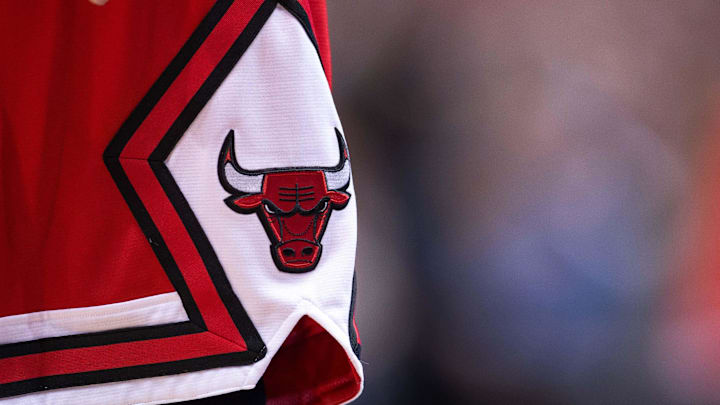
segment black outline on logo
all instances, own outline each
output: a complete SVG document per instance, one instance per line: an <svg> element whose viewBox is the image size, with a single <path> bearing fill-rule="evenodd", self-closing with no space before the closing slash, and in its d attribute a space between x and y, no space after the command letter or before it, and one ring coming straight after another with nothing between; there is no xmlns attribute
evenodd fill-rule
<svg viewBox="0 0 720 405"><path fill-rule="evenodd" d="M266 353L266 347L239 300L235 295L212 247L164 162L170 152L260 31L278 4L282 5L298 18L317 50L317 44L307 15L297 0L265 0L239 36L185 108L147 160L191 237L227 310L247 345L247 351L215 355L192 359L36 378L0 385L0 398L53 389L176 374L233 365L249 364L259 361ZM206 332L207 327L182 275L160 233L120 164L120 154L138 128L175 80L231 6L234 0L218 0L118 131L104 152L103 159L112 177L180 298L190 321L155 326L137 327L34 340L26 342L0 345L0 359L58 350L108 345L117 343L139 341Z"/></svg>
<svg viewBox="0 0 720 405"><path fill-rule="evenodd" d="M348 198L344 203L340 204L331 203L327 197L321 199L313 210L302 212L307 214L311 213L318 214L317 208L324 202L328 202L328 213L322 228L319 233L317 245L319 248L316 261L312 266L300 269L286 266L278 256L275 248L281 243L275 237L271 226L263 212L263 205L268 203L274 206L272 202L264 199L258 207L250 209L244 209L235 205L234 201L240 197L252 194L242 192L236 189L227 181L224 171L227 164L231 164L234 170L246 175L259 176L275 173L300 172L336 172L342 170L345 164L349 164L349 156L346 143L343 136L336 127L335 132L337 138L339 150L339 163L333 167L294 167L272 168L257 170L248 170L241 167L237 162L234 144L234 129L229 131L220 150L217 167L218 177L223 188L232 195L224 199L225 204L234 211L243 214L249 214L256 213L271 243L270 248L271 256L277 268L283 272L299 274L314 270L318 264L322 255L323 247L320 241L324 234L331 217L332 211L344 209L352 196L347 190L350 180L340 188L332 190L346 194ZM286 214L294 213L300 209L296 205L296 209ZM229 161L225 160L229 151L231 157Z"/></svg>

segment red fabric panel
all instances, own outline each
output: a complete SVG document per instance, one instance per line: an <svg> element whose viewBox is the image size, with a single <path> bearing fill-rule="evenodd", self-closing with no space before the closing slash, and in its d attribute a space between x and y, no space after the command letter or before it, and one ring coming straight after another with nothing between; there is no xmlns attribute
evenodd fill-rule
<svg viewBox="0 0 720 405"><path fill-rule="evenodd" d="M322 60L327 78L331 87L332 85L332 72L331 53L328 29L328 24L326 4L326 0L299 0L309 17L318 45L320 56Z"/></svg>
<svg viewBox="0 0 720 405"><path fill-rule="evenodd" d="M123 151L121 157L146 159L157 145L177 117L226 53L239 34L244 28L262 3L262 0L237 0L227 11L222 19L195 54L191 60L147 118L143 122Z"/></svg>
<svg viewBox="0 0 720 405"><path fill-rule="evenodd" d="M209 332L194 334L158 339L84 348L71 349L0 359L0 384L40 377L116 368L155 363L175 361L225 353L236 352L237 347L230 345L228 341Z"/></svg>
<svg viewBox="0 0 720 405"><path fill-rule="evenodd" d="M174 290L103 164L102 153L119 127L199 23L214 2L210 0L110 1L102 8L85 1L49 0L41 2L0 2L0 54L0 160L0 234L0 283L3 299L0 303L0 316L52 309L98 305L128 300Z"/></svg>
<svg viewBox="0 0 720 405"><path fill-rule="evenodd" d="M176 212L156 178L146 160L193 96L204 82L261 5L263 0L238 0L232 4L218 24L133 135L121 154L120 161L130 180L164 238L167 245L184 277L210 331L222 336L245 348L245 343L216 292L202 260Z"/></svg>
<svg viewBox="0 0 720 405"><path fill-rule="evenodd" d="M284 405L335 404L344 402L354 397L360 388L360 379L346 353L333 337L311 318L305 316L300 319L271 362L263 377L266 391L268 405Z"/></svg>

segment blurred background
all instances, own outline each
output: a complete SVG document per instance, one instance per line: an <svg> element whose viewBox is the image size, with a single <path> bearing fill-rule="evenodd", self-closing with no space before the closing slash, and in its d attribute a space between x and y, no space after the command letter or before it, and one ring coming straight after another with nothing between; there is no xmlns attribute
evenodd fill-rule
<svg viewBox="0 0 720 405"><path fill-rule="evenodd" d="M359 293L357 314L367 381L360 404L437 403L650 403L691 404L720 403L720 4L716 0L660 1L656 0L556 1L552 2L455 0L437 1L366 0L359 2L328 1L333 56L334 94L352 151L360 229L357 262Z"/></svg>

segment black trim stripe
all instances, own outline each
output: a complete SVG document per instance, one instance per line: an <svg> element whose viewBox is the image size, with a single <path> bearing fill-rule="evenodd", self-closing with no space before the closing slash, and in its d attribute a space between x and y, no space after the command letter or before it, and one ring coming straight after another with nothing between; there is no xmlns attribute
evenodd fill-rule
<svg viewBox="0 0 720 405"><path fill-rule="evenodd" d="M206 329L205 323L184 279L161 234L140 199L117 158L106 158L105 163L116 184L132 213L146 237L157 258L161 264L170 281L180 297L186 312L190 321L200 327Z"/></svg>
<svg viewBox="0 0 720 405"><path fill-rule="evenodd" d="M106 159L110 157L118 157L132 136L172 84L177 77L194 55L233 3L233 0L218 0L201 22L198 27L170 63L120 128L117 134L110 142L103 155Z"/></svg>
<svg viewBox="0 0 720 405"><path fill-rule="evenodd" d="M266 349L264 343L232 289L215 253L192 211L162 159L157 159L157 151L164 145L169 145L168 138L174 139L166 153L167 155L229 73L260 31L276 6L276 1L266 0L261 5L242 32L173 124L148 159L150 166L189 233L197 249L226 308L245 341L253 362L265 357ZM117 137L118 143L111 142L104 156L106 161L116 161L123 175L127 177L119 164L119 156L131 137L121 131L136 131L155 105L161 98L232 4L232 1L220 0L209 13L206 18L213 27L199 27L141 102L120 130ZM146 235L158 230L149 215L141 221L137 220ZM171 257L167 245L158 246L166 256ZM123 194L138 196L134 190L126 190ZM171 271L177 269L176 265L169 263ZM207 329L204 322L200 317L203 329ZM196 111L191 117L186 111ZM181 132L175 134L176 128L182 128ZM187 297L192 299L188 290ZM182 279L179 269L177 274ZM191 322L196 323L192 317Z"/></svg>
<svg viewBox="0 0 720 405"><path fill-rule="evenodd" d="M267 350L265 345L241 303L235 294L214 250L188 203L164 162L179 140L228 75L260 31L276 7L276 1L264 1L243 31L175 121L150 156L150 165L164 190L176 210L201 257L214 285L234 323L246 342L249 351L257 355L256 361L265 356Z"/></svg>
<svg viewBox="0 0 720 405"><path fill-rule="evenodd" d="M246 364L248 359L246 352L208 356L201 358L185 360L156 364L135 366L105 370L43 377L20 381L1 385L0 398L53 389L64 388L82 385L88 385L145 378L183 373L221 367L231 365Z"/></svg>
<svg viewBox="0 0 720 405"><path fill-rule="evenodd" d="M153 157L160 145L167 144L166 140L187 116L184 112L188 110L197 110L183 128L183 133L217 89L262 28L276 6L276 0L264 1L225 55L162 139L147 161L187 229L203 261L206 265L216 289L247 345L247 357L244 363L255 362L265 356L266 348L260 336L233 291L208 240L185 199L164 163ZM125 197L134 197L137 201L137 207L130 207L134 214L138 212L145 215L136 215L140 226L150 242L169 276L174 272L181 281L182 277L176 264L167 260L173 258L164 242L154 243L153 234L159 238L160 234L129 181L119 162L120 155L132 136L183 69L232 4L232 1L219 0L206 18L211 27L200 26L194 33L128 119L106 150L104 158L110 170L110 162L117 164L118 173L111 170L114 179L123 178L128 182L118 186ZM198 310L196 319L189 317L191 321L208 330ZM176 144L182 134L181 131L172 145ZM188 289L187 300L193 300ZM207 266L209 262L213 262L215 266ZM197 305L192 301L191 309ZM207 93L206 97L198 96Z"/></svg>
<svg viewBox="0 0 720 405"><path fill-rule="evenodd" d="M154 160L162 150L161 145L170 145L164 152L165 158L195 117L232 69L259 32L275 8L277 0L265 0L243 31L174 124L149 159L151 167L181 218L208 269L211 278L221 298L248 347L247 351L185 360L37 378L0 385L0 398L45 390L182 373L226 366L248 364L260 360L266 353L265 345L235 294L208 240L167 168L161 160ZM234 2L230 0L218 0L200 24L120 128L104 152L103 161L182 301L189 318L188 322L116 330L43 339L0 346L0 358L5 358L65 349L89 347L162 338L204 332L207 328L198 308L162 236L124 171L118 158L133 135Z"/></svg>
<svg viewBox="0 0 720 405"><path fill-rule="evenodd" d="M154 161L164 161L188 128L244 53L276 7L276 1L265 1L245 28L249 35L241 35L233 44L228 52L221 60L203 84L184 109L155 149L151 154L149 160Z"/></svg>
<svg viewBox="0 0 720 405"><path fill-rule="evenodd" d="M177 361L37 378L0 385L0 398L53 389L176 374L225 366L248 364L260 360L266 353L265 345L234 292L210 243L164 162L170 152L252 42L274 10L278 2L288 9L301 23L317 51L318 45L306 12L296 0L265 0L246 27L162 139L148 160L151 167L190 235L226 308L247 344L247 351ZM35 340L34 341L0 345L0 358L5 358L59 350L107 345L111 344L164 338L207 331L207 327L182 275L163 238L120 164L119 157L132 136L185 67L233 3L233 0L218 0L170 63L120 128L104 152L102 159L178 294L188 315L189 321L172 324L130 328Z"/></svg>
<svg viewBox="0 0 720 405"><path fill-rule="evenodd" d="M256 361L264 357L267 349L259 334L252 323L246 311L235 294L215 252L196 218L192 213L187 201L164 163L156 162L151 162L151 166L174 207L178 212L196 247L223 302L235 325L245 340L249 351L256 352L258 357Z"/></svg>
<svg viewBox="0 0 720 405"><path fill-rule="evenodd" d="M11 344L0 345L0 358L6 358L51 351L88 347L108 345L117 343L164 338L188 334L205 332L204 328L190 322L177 323L151 326L127 328L92 333L40 339L28 342L23 342Z"/></svg>
<svg viewBox="0 0 720 405"><path fill-rule="evenodd" d="M286 9L298 19L314 46L319 57L324 72L325 70L324 62L320 56L320 52L318 42L312 29L312 25L306 12L300 3L296 0L278 0L278 3L285 7Z"/></svg>

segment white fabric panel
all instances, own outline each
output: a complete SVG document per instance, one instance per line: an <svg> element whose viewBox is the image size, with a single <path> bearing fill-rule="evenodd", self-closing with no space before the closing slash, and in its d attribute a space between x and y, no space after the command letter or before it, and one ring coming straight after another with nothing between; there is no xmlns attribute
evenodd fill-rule
<svg viewBox="0 0 720 405"><path fill-rule="evenodd" d="M177 293L173 292L118 303L89 307L53 310L9 316L0 318L0 344L5 344L28 341L37 339L104 331L130 327L149 326L187 321L188 317Z"/></svg>
<svg viewBox="0 0 720 405"><path fill-rule="evenodd" d="M221 368L182 374L62 389L30 394L8 398L0 402L4 405L77 405L80 397L82 405L123 405L162 404L189 400L213 396L235 391L252 389L266 369L272 356L270 352L262 361L249 366ZM348 331L338 329L334 322L308 302L300 303L295 311L282 323L272 341L266 342L269 346L278 347L287 337L298 320L304 315L308 315L321 325L329 325L328 331L342 346L348 353L352 353L347 339L343 337ZM359 360L354 355L349 358L357 370L361 373L362 367Z"/></svg>
<svg viewBox="0 0 720 405"><path fill-rule="evenodd" d="M249 375L249 384L255 384L299 317L292 319L300 308L307 310L310 303L323 316L318 322L327 329L337 330L337 338L349 348L348 323L356 242L356 207L352 182L348 192L353 196L345 209L333 211L322 239L323 250L318 266L312 271L300 275L278 271L270 254L270 240L257 216L240 214L228 208L223 201L230 195L221 187L217 172L217 160L228 130L234 130L235 152L238 163L248 170L310 166L335 166L340 159L335 128L343 132L317 52L298 21L282 7L278 7L252 45L191 126L168 158L167 164L219 257L233 288L268 347L268 353L263 361L235 375Z"/></svg>
<svg viewBox="0 0 720 405"><path fill-rule="evenodd" d="M352 182L347 191L352 195L347 207L332 214L322 241L323 251L318 267L309 273L291 274L279 271L271 259L270 242L257 216L239 214L229 209L222 201L229 195L220 185L217 172L217 162L223 141L229 130L234 128L236 156L243 167L250 170L270 168L306 166L334 166L340 160L334 128L342 129L317 52L297 19L279 5L252 44L174 149L166 163L212 244L235 291L268 348L267 355L259 363L161 377L62 389L10 398L7 404L75 404L80 397L84 404L160 404L206 397L243 389L253 388L296 323L304 315L308 315L326 329L344 349L359 375L363 376L361 363L352 351L348 335L348 324L356 241L356 206Z"/></svg>

